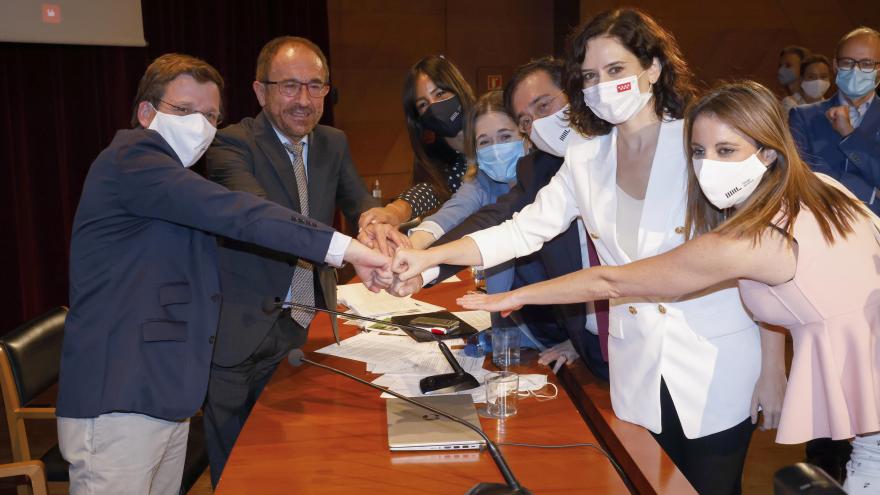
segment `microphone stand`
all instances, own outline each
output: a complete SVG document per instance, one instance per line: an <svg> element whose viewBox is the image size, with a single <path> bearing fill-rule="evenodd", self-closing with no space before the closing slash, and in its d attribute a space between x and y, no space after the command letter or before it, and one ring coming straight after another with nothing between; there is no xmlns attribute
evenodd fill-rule
<svg viewBox="0 0 880 495"><path fill-rule="evenodd" d="M289 363L295 367L304 362L349 378L368 386L386 393L462 425L476 432L486 442L487 450L504 478L506 484L480 482L469 490L465 495L532 495L528 489L520 485L497 446L482 430L469 422L429 405L425 404L384 387L369 382L344 371L305 358L301 349L294 349L288 356Z"/></svg>
<svg viewBox="0 0 880 495"><path fill-rule="evenodd" d="M423 332L429 335L437 344L448 363L453 369L452 373L433 375L421 379L419 383L421 393L427 395L452 393L469 390L479 387L479 383L474 376L464 370L445 343L430 331L413 325L395 323L334 310L315 307L287 301L282 301L277 297L274 301L270 302L270 311L286 305L295 308L323 312L351 319L361 320L406 329L417 332Z"/></svg>

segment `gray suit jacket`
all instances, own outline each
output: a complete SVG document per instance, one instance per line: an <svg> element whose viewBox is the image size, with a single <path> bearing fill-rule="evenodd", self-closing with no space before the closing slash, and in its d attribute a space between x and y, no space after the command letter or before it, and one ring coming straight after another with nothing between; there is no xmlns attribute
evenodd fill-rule
<svg viewBox="0 0 880 495"><path fill-rule="evenodd" d="M266 313L266 301L286 296L297 259L284 253L269 250L250 244L222 238L219 250L219 268L224 296L213 360L217 365L228 366L238 364L252 354L273 325L279 312ZM207 171L209 178L233 190L249 192L299 212L300 201L291 162L265 113L260 113L255 119L247 118L218 132L214 142L207 153ZM355 217L365 210L378 204L370 195L353 165L344 132L319 124L309 136L307 167L308 171L310 217L331 225L335 208L339 207L347 217ZM335 269L325 266L316 266L316 287L327 307L336 308L336 284Z"/></svg>

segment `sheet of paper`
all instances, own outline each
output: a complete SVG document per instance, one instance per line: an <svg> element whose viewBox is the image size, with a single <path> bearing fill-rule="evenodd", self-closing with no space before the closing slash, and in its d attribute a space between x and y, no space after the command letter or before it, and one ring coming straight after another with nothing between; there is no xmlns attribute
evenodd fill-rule
<svg viewBox="0 0 880 495"><path fill-rule="evenodd" d="M474 311L467 311L453 312L452 314L459 318L477 330L480 331L491 327L491 320L489 311L476 310Z"/></svg>
<svg viewBox="0 0 880 495"><path fill-rule="evenodd" d="M443 283L459 282L462 280L456 275L454 275L450 277L440 282Z"/></svg>
<svg viewBox="0 0 880 495"><path fill-rule="evenodd" d="M337 298L340 303L346 305L355 313L362 316L377 318L385 316L427 313L444 310L444 307L420 301L411 297L398 298L383 291L376 293L369 291L362 283L337 286Z"/></svg>
<svg viewBox="0 0 880 495"><path fill-rule="evenodd" d="M424 396L420 391L419 382L423 376L417 375L384 375L373 381L374 384L386 387L396 392L409 397L419 397ZM528 374L524 375L520 375L519 390L521 392L532 390L537 390L543 388L547 382L547 376L539 374ZM457 394L470 394L475 403L483 403L486 401L485 382L485 376L491 371L485 370L480 370L471 374L482 384L478 387L471 390L460 392ZM381 393L380 398L393 398L391 394Z"/></svg>
<svg viewBox="0 0 880 495"><path fill-rule="evenodd" d="M424 352L413 353L401 356L394 360L373 363L367 367L367 371L377 374L408 374L425 376L453 372L452 368L435 343L434 349ZM485 357L472 357L465 355L463 350L452 350L453 355L465 371L472 373L482 368Z"/></svg>

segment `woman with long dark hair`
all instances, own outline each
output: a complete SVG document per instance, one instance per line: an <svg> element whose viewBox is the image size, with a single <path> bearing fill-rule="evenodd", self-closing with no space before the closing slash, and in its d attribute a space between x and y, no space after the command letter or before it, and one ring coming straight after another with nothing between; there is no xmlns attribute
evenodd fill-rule
<svg viewBox="0 0 880 495"><path fill-rule="evenodd" d="M363 238L368 242L376 237L367 227L376 224L384 224L394 227L411 219L421 217L434 210L449 198L460 186L467 167L467 161L464 155L463 125L466 114L474 104L475 98L472 89L455 66L443 56L429 56L417 62L410 70L405 80L403 92L403 106L410 142L415 158L413 168L413 185L390 204L381 208L374 208L363 213L359 221L359 226L367 235Z"/></svg>

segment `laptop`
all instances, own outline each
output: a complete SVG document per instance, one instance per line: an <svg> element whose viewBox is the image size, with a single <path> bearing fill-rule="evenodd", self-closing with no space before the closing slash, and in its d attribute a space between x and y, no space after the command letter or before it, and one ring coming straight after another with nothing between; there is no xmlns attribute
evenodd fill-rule
<svg viewBox="0 0 880 495"><path fill-rule="evenodd" d="M475 432L460 424L400 399L386 399L389 447L391 451L451 450L480 449L484 444L483 439ZM413 399L463 419L480 429L480 422L470 394L418 397Z"/></svg>

